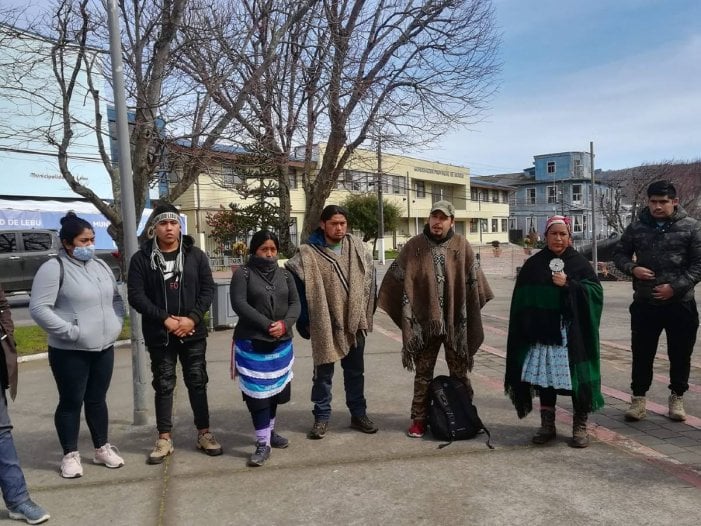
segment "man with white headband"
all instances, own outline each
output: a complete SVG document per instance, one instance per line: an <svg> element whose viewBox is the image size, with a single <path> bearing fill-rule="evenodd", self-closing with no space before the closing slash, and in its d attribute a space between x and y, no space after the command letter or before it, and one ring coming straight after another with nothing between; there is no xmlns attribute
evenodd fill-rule
<svg viewBox="0 0 701 526"><path fill-rule="evenodd" d="M155 208L149 231L153 234L131 258L128 274L128 301L143 317L143 335L151 359L158 437L154 448L149 455L148 463L159 464L174 451L171 435L172 425L173 393L176 382L176 364L180 360L198 435L197 448L211 456L222 455L222 449L209 428L209 414L207 394L206 347L207 329L204 323L204 317L212 302L215 287L207 256L195 246L192 237L181 234L179 213L173 205L165 204Z"/></svg>

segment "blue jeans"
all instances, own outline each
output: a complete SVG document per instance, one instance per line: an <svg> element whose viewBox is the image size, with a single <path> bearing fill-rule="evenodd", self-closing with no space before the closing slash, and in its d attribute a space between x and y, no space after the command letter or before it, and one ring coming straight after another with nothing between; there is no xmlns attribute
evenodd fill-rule
<svg viewBox="0 0 701 526"><path fill-rule="evenodd" d="M59 402L54 415L55 426L64 455L70 452L78 450L78 441L80 425L81 411L84 405L85 418L92 438L93 446L97 449L108 443L108 412L106 397L111 381L114 362L114 350L112 346L99 352L67 350L49 347L49 363L55 379L59 394Z"/></svg>
<svg viewBox="0 0 701 526"><path fill-rule="evenodd" d="M366 415L366 400L364 394L364 354L365 338L362 333L357 333L357 343L341 361L344 377L344 385L346 397L346 404L352 416L357 417ZM316 421L329 421L331 413L332 389L332 380L334 372L334 363L315 365L313 379L313 385L311 393L311 400L314 405L313 413Z"/></svg>
<svg viewBox="0 0 701 526"><path fill-rule="evenodd" d="M12 427L9 416L7 405L7 400L4 390L0 390L0 488L4 500L8 508L16 506L28 500L29 496L24 476L20 466L18 456L15 448L11 431Z"/></svg>

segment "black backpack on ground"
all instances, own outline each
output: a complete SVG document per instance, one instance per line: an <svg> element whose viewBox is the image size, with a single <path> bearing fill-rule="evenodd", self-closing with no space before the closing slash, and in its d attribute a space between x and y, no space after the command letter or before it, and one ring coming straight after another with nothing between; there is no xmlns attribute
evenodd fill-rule
<svg viewBox="0 0 701 526"><path fill-rule="evenodd" d="M441 449L456 440L462 440L474 438L479 432L484 431L488 438L486 442L487 446L492 449L490 433L483 424L471 399L467 388L463 382L457 378L449 376L442 375L434 378L429 385L429 399L428 424L434 438L448 441L448 443L439 445Z"/></svg>

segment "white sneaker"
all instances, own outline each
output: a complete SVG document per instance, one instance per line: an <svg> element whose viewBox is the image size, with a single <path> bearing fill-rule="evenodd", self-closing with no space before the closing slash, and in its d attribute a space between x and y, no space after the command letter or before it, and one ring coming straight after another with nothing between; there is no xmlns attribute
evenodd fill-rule
<svg viewBox="0 0 701 526"><path fill-rule="evenodd" d="M100 448L95 450L95 455L93 461L96 464L104 465L109 468L118 468L124 465L124 461L122 457L119 456L119 450L114 446L107 443Z"/></svg>
<svg viewBox="0 0 701 526"><path fill-rule="evenodd" d="M640 421L646 417L646 398L643 396L632 396L631 401L630 407L626 412L624 416L626 421Z"/></svg>
<svg viewBox="0 0 701 526"><path fill-rule="evenodd" d="M671 420L678 421L685 421L687 417L684 407L683 402L683 397L679 396L672 392L669 397L668 402L669 410L668 415Z"/></svg>
<svg viewBox="0 0 701 526"><path fill-rule="evenodd" d="M73 451L64 456L61 463L61 476L64 478L77 478L82 476L83 472L80 455L78 451Z"/></svg>

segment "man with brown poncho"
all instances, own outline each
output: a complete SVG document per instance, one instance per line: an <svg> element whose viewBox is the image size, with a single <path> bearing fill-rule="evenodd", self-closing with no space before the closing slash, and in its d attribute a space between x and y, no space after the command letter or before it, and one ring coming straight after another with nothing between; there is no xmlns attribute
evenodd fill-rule
<svg viewBox="0 0 701 526"><path fill-rule="evenodd" d="M311 439L322 439L326 434L331 414L332 384L335 362L340 362L343 372L347 407L351 415L350 427L365 433L376 433L378 428L367 415L364 391L364 351L366 334L372 330L372 321L375 305L375 272L372 257L358 238L347 233L347 212L343 207L328 204L322 212L319 226L286 264L286 268L293 273L298 289L302 311L296 325L300 336L311 339L314 370L312 393L314 424L307 437Z"/></svg>
<svg viewBox="0 0 701 526"><path fill-rule="evenodd" d="M379 292L378 307L385 311L402 331L402 363L409 370L415 370L414 393L411 408L412 423L406 435L417 438L422 437L425 433L428 404L428 389L441 345L445 346L445 353L450 375L463 380L471 393L473 391L466 373L472 369L474 355L484 339L480 309L494 296L479 266L469 242L461 235L454 232L455 207L449 201L438 201L433 205L424 231L408 241L385 275Z"/></svg>

